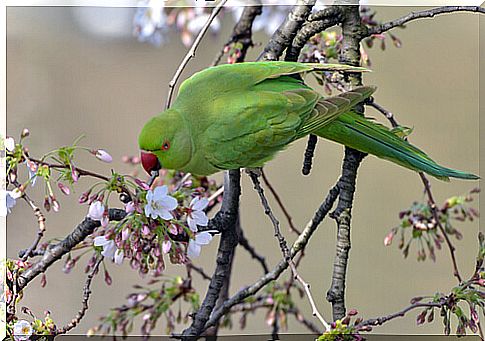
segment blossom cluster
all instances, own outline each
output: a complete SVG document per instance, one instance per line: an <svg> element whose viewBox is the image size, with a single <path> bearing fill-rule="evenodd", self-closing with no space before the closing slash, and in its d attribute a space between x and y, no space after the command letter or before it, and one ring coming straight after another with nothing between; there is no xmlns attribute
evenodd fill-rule
<svg viewBox="0 0 485 341"><path fill-rule="evenodd" d="M437 209L438 221L436 219L428 203L420 202L414 202L410 208L399 213L400 224L392 228L390 232L384 237L384 245L390 245L397 234L399 237L398 247L402 250L404 257L408 256L411 244L416 240L418 245L417 258L418 261L425 261L428 255L431 260L435 261L436 257L435 253L435 249L441 249L445 239L438 227L438 223L443 226L444 232L448 235L453 236L458 240L462 239L462 234L454 225L454 221L472 221L478 217L479 213L475 208L470 206L479 190L478 188L474 188L468 194L460 196L454 196L447 199L441 207ZM406 243L406 232L410 232L409 240Z"/></svg>

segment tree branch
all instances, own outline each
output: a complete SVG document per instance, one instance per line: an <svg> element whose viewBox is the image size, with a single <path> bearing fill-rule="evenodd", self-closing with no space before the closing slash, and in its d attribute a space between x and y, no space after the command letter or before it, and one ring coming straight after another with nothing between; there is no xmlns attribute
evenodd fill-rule
<svg viewBox="0 0 485 341"><path fill-rule="evenodd" d="M87 277L85 284L83 288L83 292L82 307L78 312L75 318L70 321L67 325L61 328L56 331L55 335L64 334L77 326L84 316L88 308L88 302L91 294L91 290L90 288L92 280L97 273L99 268L100 263L103 261L104 257L101 256L96 262Z"/></svg>
<svg viewBox="0 0 485 341"><path fill-rule="evenodd" d="M297 61L301 50L311 37L335 25L339 24L342 20L342 14L339 6L332 6L313 14L310 14L307 21L298 32L292 41L286 53L285 58L286 61Z"/></svg>
<svg viewBox="0 0 485 341"><path fill-rule="evenodd" d="M266 274L253 284L240 290L230 298L224 302L222 306L216 310L206 324L204 329L208 328L213 325L234 306L240 303L249 296L253 295L270 282L278 278L289 265L287 261L283 259L276 266L272 271ZM331 209L339 194L339 190L337 186L334 186L329 193L314 215L312 219L306 226L293 244L293 245L290 251L290 257L293 258L300 252L304 250L310 238L316 229Z"/></svg>
<svg viewBox="0 0 485 341"><path fill-rule="evenodd" d="M176 71L172 79L169 83L169 90L166 103L165 109L168 109L170 107L173 94L175 86L179 78L190 59L195 57L196 50L205 34L209 28L211 24L222 8L227 1L228 0L221 0L220 2L213 10L207 21L201 29L195 40Z"/></svg>
<svg viewBox="0 0 485 341"><path fill-rule="evenodd" d="M234 250L238 242L236 224L238 217L238 213L240 190L240 170L231 170L225 173L224 184L224 192L222 206L220 211L217 215L219 220L219 223L222 228L216 263L216 268L210 282L209 287L201 306L195 315L194 320L189 328L183 331L182 337L197 337L206 329L204 327L209 319L219 297L223 286L230 271ZM217 325L218 319L211 325Z"/></svg>
<svg viewBox="0 0 485 341"><path fill-rule="evenodd" d="M444 304L439 303L435 302L424 303L418 302L411 305L395 313L382 317L365 320L360 323L356 325L356 329L361 329L366 326L378 326L383 324L391 320L396 318L405 316L406 313L414 309L426 307L441 308Z"/></svg>
<svg viewBox="0 0 485 341"><path fill-rule="evenodd" d="M296 34L303 24L311 12L311 10L315 4L316 0L297 0L297 2L288 15L285 20L275 32L259 57L258 60L264 60L269 61L274 60L278 60L285 49L289 46Z"/></svg>
<svg viewBox="0 0 485 341"><path fill-rule="evenodd" d="M345 147L345 154L342 166L342 173L337 185L340 191L338 204L336 209L331 216L337 220L337 233L336 256L333 270L331 287L327 293L327 300L332 303L333 317L334 320L341 319L345 316L346 311L345 304L345 286L348 257L350 246L350 230L351 212L354 196L357 173L358 168L365 154L351 148ZM361 22L359 6L350 5L348 6L340 6L342 16L342 47L339 61L344 64L353 65L360 65L360 41L365 28ZM349 83L353 86L357 86L362 84L361 75L354 73L349 73L347 76ZM363 106L361 105L356 107L356 111L363 112Z"/></svg>
<svg viewBox="0 0 485 341"><path fill-rule="evenodd" d="M88 236L93 233L95 229L101 225L99 221L95 221L87 217L76 227L76 228L59 243L51 246L47 249L40 260L39 260L19 275L17 282L17 290L20 291L31 281L40 274L46 271L49 266L63 257L67 253L71 251L74 247ZM109 220L116 221L122 220L126 215L126 211L119 209L109 209L108 213L109 215Z"/></svg>
<svg viewBox="0 0 485 341"><path fill-rule="evenodd" d="M228 46L233 43L237 43L241 44L240 53L238 57L234 62L241 62L245 59L248 49L253 46L252 35L252 29L253 23L257 16L262 13L262 5L251 5L249 6L245 6L240 18L233 29L232 35L229 40L224 47ZM212 64L213 66L219 64L221 59L224 54L224 50L221 50L219 54L216 57Z"/></svg>
<svg viewBox="0 0 485 341"><path fill-rule="evenodd" d="M455 12L471 12L485 14L485 9L479 6L443 6L427 10L412 12L407 15L397 19L380 25L369 29L369 30L366 36L369 36L375 34L380 34L389 30L396 27L400 27L409 22L415 20L425 18L432 18L437 15L445 14Z"/></svg>
<svg viewBox="0 0 485 341"><path fill-rule="evenodd" d="M240 229L238 238L239 242L239 246L240 245L250 254L252 258L258 261L262 267L265 274L269 272L268 266L267 266L265 257L260 255L250 243L244 235L242 229Z"/></svg>

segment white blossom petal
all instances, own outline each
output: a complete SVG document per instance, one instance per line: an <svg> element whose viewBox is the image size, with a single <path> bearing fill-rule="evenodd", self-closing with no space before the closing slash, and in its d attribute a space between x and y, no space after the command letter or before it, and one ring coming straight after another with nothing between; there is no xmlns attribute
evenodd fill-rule
<svg viewBox="0 0 485 341"><path fill-rule="evenodd" d="M13 138L11 137L7 137L4 141L4 145L7 151L12 152L14 151L15 146L15 142Z"/></svg>
<svg viewBox="0 0 485 341"><path fill-rule="evenodd" d="M178 203L176 199L170 196L164 196L158 201L162 207L166 208L168 210L173 210L178 207Z"/></svg>
<svg viewBox="0 0 485 341"><path fill-rule="evenodd" d="M94 238L93 243L94 246L103 246L109 242L109 240L104 236L98 236Z"/></svg>
<svg viewBox="0 0 485 341"><path fill-rule="evenodd" d="M195 235L195 242L200 245L205 245L209 244L212 239L212 235L210 233L206 232L202 232Z"/></svg>
<svg viewBox="0 0 485 341"><path fill-rule="evenodd" d="M208 205L209 204L209 200L206 198L195 198L193 199L198 199L194 202L194 200L191 202L191 206L193 210L200 211L204 210Z"/></svg>
<svg viewBox="0 0 485 341"><path fill-rule="evenodd" d="M165 220L170 220L174 218L173 216L168 210L164 209L161 209L157 211L159 217Z"/></svg>
<svg viewBox="0 0 485 341"><path fill-rule="evenodd" d="M92 202L89 208L87 216L93 220L100 221L103 217L105 209L103 204L99 201Z"/></svg>
<svg viewBox="0 0 485 341"><path fill-rule="evenodd" d="M114 258L116 250L117 250L116 246L113 240L109 240L106 244L103 245L103 250L101 253L105 258L112 259Z"/></svg>
<svg viewBox="0 0 485 341"><path fill-rule="evenodd" d="M115 264L120 265L122 264L124 258L124 254L123 250L117 249L116 250L114 254L114 259L113 259Z"/></svg>
<svg viewBox="0 0 485 341"><path fill-rule="evenodd" d="M196 224L200 226L207 226L209 220L205 213L202 211L193 211L192 213L192 217Z"/></svg>
<svg viewBox="0 0 485 341"><path fill-rule="evenodd" d="M168 191L168 187L165 185L161 186L159 186L155 188L153 192L155 199L158 199L166 195L167 195Z"/></svg>
<svg viewBox="0 0 485 341"><path fill-rule="evenodd" d="M187 218L187 222L189 227L191 231L196 232L197 232L198 229L197 226L196 222L190 217L192 216L188 216Z"/></svg>
<svg viewBox="0 0 485 341"><path fill-rule="evenodd" d="M201 249L201 246L197 244L194 240L191 239L189 242L187 252L188 257L191 258L195 258L199 257Z"/></svg>

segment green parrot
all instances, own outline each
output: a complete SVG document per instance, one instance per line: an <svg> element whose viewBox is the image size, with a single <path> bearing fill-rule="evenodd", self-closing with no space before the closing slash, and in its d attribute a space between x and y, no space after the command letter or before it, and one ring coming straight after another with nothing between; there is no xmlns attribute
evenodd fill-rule
<svg viewBox="0 0 485 341"><path fill-rule="evenodd" d="M345 65L272 61L274 62L251 62L222 65L208 68L195 74L183 82L173 106L149 120L142 129L138 140L141 153L142 166L149 173L162 167L191 173L195 175L209 175L223 170L261 167L291 143L312 133L319 136L390 161L414 171L421 171L440 179L448 181L450 177L466 179L479 179L476 175L443 167L437 164L422 151L403 139L401 132L391 130L352 111L353 107L367 98L375 91L375 87L361 86L333 97L323 98L319 93L303 83L300 74L316 71L334 71L363 72L367 69Z"/></svg>

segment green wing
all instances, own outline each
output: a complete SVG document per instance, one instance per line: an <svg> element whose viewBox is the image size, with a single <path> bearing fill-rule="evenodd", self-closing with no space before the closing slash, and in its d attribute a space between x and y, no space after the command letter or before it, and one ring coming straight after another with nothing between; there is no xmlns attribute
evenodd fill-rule
<svg viewBox="0 0 485 341"><path fill-rule="evenodd" d="M250 62L221 65L205 69L195 74L183 82L181 86L176 100L173 106L190 102L195 98L199 98L210 101L219 96L232 91L239 91L250 88L264 81L281 77L287 75L298 74L315 71L343 71L362 72L369 71L365 68L336 64L302 63L294 62L272 61L270 62Z"/></svg>
<svg viewBox="0 0 485 341"><path fill-rule="evenodd" d="M318 99L318 94L308 89L303 98L302 94L280 93L265 91L246 91L236 95L232 94L218 97L214 104L214 108L222 113L206 131L201 137L199 144L206 160L213 166L219 169L231 169L243 167L259 167L272 158L275 153L283 149L294 140L298 130Z"/></svg>

